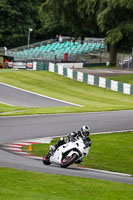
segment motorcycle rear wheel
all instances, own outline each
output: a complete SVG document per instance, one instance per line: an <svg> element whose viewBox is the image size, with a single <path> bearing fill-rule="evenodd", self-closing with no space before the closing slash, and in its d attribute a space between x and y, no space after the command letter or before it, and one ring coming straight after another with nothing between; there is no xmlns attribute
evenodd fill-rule
<svg viewBox="0 0 133 200"><path fill-rule="evenodd" d="M61 161L60 167L61 166L63 168L65 168L72 164L78 159L78 156L75 152L74 155L73 153L71 157L68 157L67 155L64 157L63 158Z"/></svg>
<svg viewBox="0 0 133 200"><path fill-rule="evenodd" d="M50 159L46 154L43 158L43 164L48 165L52 164L50 163Z"/></svg>

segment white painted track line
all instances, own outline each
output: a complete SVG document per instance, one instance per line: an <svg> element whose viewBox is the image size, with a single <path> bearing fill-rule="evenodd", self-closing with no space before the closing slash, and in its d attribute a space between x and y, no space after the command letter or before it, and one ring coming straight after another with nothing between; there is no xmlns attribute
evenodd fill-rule
<svg viewBox="0 0 133 200"><path fill-rule="evenodd" d="M40 96L46 98L60 102L69 104L74 106L85 107L83 105L79 105L79 104L72 103L65 101L61 100L51 97L44 95L34 92L29 91L24 89L19 88L15 86L10 85L5 83L0 82L1 85L4 85L15 89L18 90L32 94Z"/></svg>

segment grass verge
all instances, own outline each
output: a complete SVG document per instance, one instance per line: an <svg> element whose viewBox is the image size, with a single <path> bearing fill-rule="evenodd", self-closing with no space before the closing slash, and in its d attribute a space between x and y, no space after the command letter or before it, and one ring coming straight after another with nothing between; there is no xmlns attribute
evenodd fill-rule
<svg viewBox="0 0 133 200"><path fill-rule="evenodd" d="M101 88L83 83L61 76L57 74L45 71L24 71L20 70L18 71L14 71L10 72L6 71L0 74L0 81L15 86L34 92L36 92L40 94L45 95L62 100L68 101L69 102L79 104L84 106L82 107L70 107L38 108L33 108L25 109L25 111L5 113L4 112L4 108L0 109L1 115L21 115L40 114L61 113L88 112L103 111L120 110L124 110L133 109L133 96L127 95L120 93ZM5 112L8 110L5 107Z"/></svg>
<svg viewBox="0 0 133 200"><path fill-rule="evenodd" d="M22 113L22 110L27 110L27 109L22 107L12 106L1 103L0 104L0 112L3 113L1 112L5 112L9 113L13 111L15 112L18 111L16 112L21 111Z"/></svg>
<svg viewBox="0 0 133 200"><path fill-rule="evenodd" d="M133 175L133 147L133 132L126 132L124 133L120 133L93 135L90 136L92 141L92 145L90 151L90 152L86 158L84 158L84 160L79 166L89 167L90 168L106 170L119 172L124 173L132 174ZM32 145L32 154L40 156L44 156L48 151L49 147L50 144L36 144ZM29 146L25 146L24 145L23 150L28 152ZM58 139L54 139L51 144L52 146L56 143Z"/></svg>
<svg viewBox="0 0 133 200"><path fill-rule="evenodd" d="M108 181L88 179L61 175L54 175L42 173L29 172L10 169L4 168L0 168L0 198L3 200L35 200L33 199L42 200L46 199L49 200L74 200L72 199L81 200L98 200L96 199L109 200L119 199L124 200L133 200L133 191L132 193L133 186L128 184L120 183L116 183Z"/></svg>
<svg viewBox="0 0 133 200"><path fill-rule="evenodd" d="M133 74L127 74L129 75L125 75L111 76L110 76L105 77L111 80L113 80L124 83L133 84Z"/></svg>

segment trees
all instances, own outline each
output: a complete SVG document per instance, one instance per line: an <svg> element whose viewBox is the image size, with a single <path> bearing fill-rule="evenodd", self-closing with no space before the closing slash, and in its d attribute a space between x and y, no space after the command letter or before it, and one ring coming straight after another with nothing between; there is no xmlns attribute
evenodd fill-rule
<svg viewBox="0 0 133 200"><path fill-rule="evenodd" d="M0 46L4 46L11 47L18 45L26 45L27 43L27 36L29 27L33 28L34 29L36 27L39 20L38 14L39 8L41 1L33 0L35 1L30 0L16 1L18 0L11 1L13 0L0 0Z"/></svg>
<svg viewBox="0 0 133 200"><path fill-rule="evenodd" d="M96 21L95 17L95 13L89 14L88 15L87 4L87 0L81 1L83 0L64 0L60 1L54 0L46 0L43 4L40 11L41 15L41 19L43 30L46 31L50 32L51 31L56 33L54 34L60 33L64 35L79 37L91 35L92 36L97 35L98 31L98 27L95 22Z"/></svg>
<svg viewBox="0 0 133 200"><path fill-rule="evenodd" d="M77 37L105 37L105 41L110 47L110 64L115 64L117 51L116 50L117 45L124 37L129 38L131 37L133 30L133 1L131 0L78 0L63 0L59 1L55 0L25 0L21 1L13 0L0 0L0 45L10 47L16 46L16 44L21 45L27 45L27 36L29 27L35 29L32 33L32 39L34 35L35 40L39 34L40 37L43 33L44 37L48 34L48 38L54 35L59 34L67 35ZM39 11L41 5L40 16L39 15Z"/></svg>
<svg viewBox="0 0 133 200"><path fill-rule="evenodd" d="M56 31L60 32L62 28L61 16L60 12L61 14L62 5L62 1L51 0L47 0L42 4L40 12L41 24L42 22L42 28L41 28L43 32L45 32L49 33L54 32L56 33Z"/></svg>
<svg viewBox="0 0 133 200"><path fill-rule="evenodd" d="M129 9L133 10L133 1L131 0L120 0L121 5L122 5Z"/></svg>
<svg viewBox="0 0 133 200"><path fill-rule="evenodd" d="M129 6L133 3L130 0L130 4L128 0L116 0L118 1L113 0L107 1L109 0L101 0L97 17L97 21L101 31L103 31L106 35L105 40L106 44L109 44L110 46L110 59L109 61L111 65L115 65L116 63L116 56L117 52L116 47L118 43L124 36L128 37L130 36L130 32L133 32L133 26L132 17L133 19L132 8Z"/></svg>
<svg viewBox="0 0 133 200"><path fill-rule="evenodd" d="M43 18L43 27L50 31L51 30L67 30L66 32L74 36L91 36L95 37L97 35L100 37L102 34L105 38L105 43L110 45L110 61L109 59L111 65L115 65L116 63L117 48L117 44L121 41L123 37L129 38L133 29L133 11L132 13L133 8L133 4L132 0L93 0L64 0L60 1L52 0L46 0L42 7L41 11Z"/></svg>

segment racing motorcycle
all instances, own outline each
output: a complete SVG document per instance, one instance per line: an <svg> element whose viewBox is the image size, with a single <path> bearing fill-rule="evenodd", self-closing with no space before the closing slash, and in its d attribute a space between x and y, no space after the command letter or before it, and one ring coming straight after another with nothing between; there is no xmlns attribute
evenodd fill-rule
<svg viewBox="0 0 133 200"><path fill-rule="evenodd" d="M87 156L89 152L90 146L86 146L83 141L81 137L80 137L76 139L72 139L65 144L61 145L60 147L56 149L56 151L51 154L48 153L48 154L43 157L43 163L46 165L54 164L59 165L63 168L65 168L74 163L81 163L83 159L83 158Z"/></svg>

